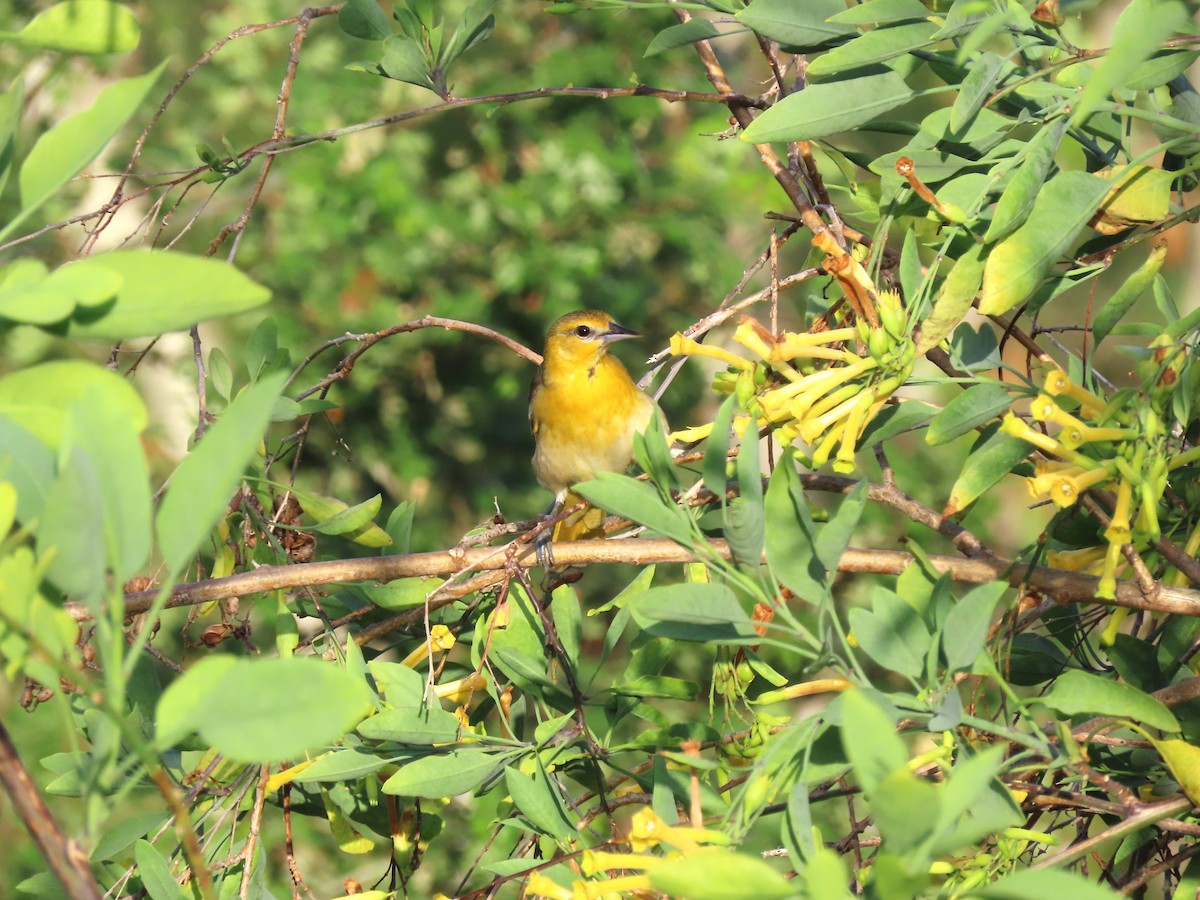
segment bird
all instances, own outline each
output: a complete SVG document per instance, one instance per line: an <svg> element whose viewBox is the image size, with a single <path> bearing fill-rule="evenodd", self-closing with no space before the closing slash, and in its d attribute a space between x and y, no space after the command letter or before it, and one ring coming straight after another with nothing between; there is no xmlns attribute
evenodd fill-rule
<svg viewBox="0 0 1200 900"><path fill-rule="evenodd" d="M529 420L535 443L532 465L538 482L556 496L548 510L553 514L582 499L570 491L573 485L593 478L596 472L623 472L632 461L634 435L645 430L655 415L662 416L655 402L635 384L620 361L609 353L609 346L617 341L640 337L639 333L617 323L609 314L599 310L579 310L559 318L548 330L542 362L530 387ZM554 565L549 540L566 540L599 535L602 512L588 508L557 524L554 530L537 543L538 558L547 569Z"/></svg>

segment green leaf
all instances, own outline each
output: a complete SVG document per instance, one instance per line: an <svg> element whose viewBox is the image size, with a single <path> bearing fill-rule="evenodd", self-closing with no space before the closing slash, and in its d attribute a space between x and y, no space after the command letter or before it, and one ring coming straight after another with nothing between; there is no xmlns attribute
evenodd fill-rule
<svg viewBox="0 0 1200 900"><path fill-rule="evenodd" d="M1191 17L1184 4L1173 0L1133 0L1122 11L1113 27L1113 43L1100 59L1082 93L1072 106L1072 124L1081 125L1106 102L1114 91L1120 89L1128 78L1157 51L1165 40L1183 29Z"/></svg>
<svg viewBox="0 0 1200 900"><path fill-rule="evenodd" d="M102 539L109 566L117 583L122 584L135 575L149 559L151 548L151 523L152 501L147 464L136 424L124 418L125 393L93 386L70 407L74 442L85 451L96 468L104 523L102 533L88 535L91 540Z"/></svg>
<svg viewBox="0 0 1200 900"><path fill-rule="evenodd" d="M124 4L105 0L65 0L51 6L40 13L18 32L0 32L0 40L10 40L29 46L66 53L94 54L123 53L133 50L139 42L140 30L136 17L130 8Z"/></svg>
<svg viewBox="0 0 1200 900"><path fill-rule="evenodd" d="M985 430L973 447L963 468L953 486L943 516L955 515L963 510L994 485L1032 452L1033 447L1018 438L999 432L998 424Z"/></svg>
<svg viewBox="0 0 1200 900"><path fill-rule="evenodd" d="M358 733L369 740L384 741L415 745L428 745L452 743L458 739L461 724L452 714L439 707L421 707L420 702L424 680L414 671L418 682L417 691L411 698L411 704L382 711L360 722L357 727Z"/></svg>
<svg viewBox="0 0 1200 900"><path fill-rule="evenodd" d="M867 2L845 9L829 17L828 21L837 24L877 26L897 22L918 19L924 19L930 17L930 10L919 0L869 0Z"/></svg>
<svg viewBox="0 0 1200 900"><path fill-rule="evenodd" d="M1069 670L1058 678L1047 693L1039 701L1052 709L1069 716L1082 715L1098 715L1133 719L1168 732L1179 732L1180 725L1174 714L1160 701L1126 684L1079 670Z"/></svg>
<svg viewBox="0 0 1200 900"><path fill-rule="evenodd" d="M415 39L405 34L393 34L384 40L384 51L380 64L384 73L387 77L431 90L435 90L429 66L421 47Z"/></svg>
<svg viewBox="0 0 1200 900"><path fill-rule="evenodd" d="M322 534L335 535L342 535L359 530L366 524L371 522L376 514L380 511L382 504L381 494L377 494L368 500L353 506L348 506L328 517L319 518L315 525L309 526L311 530Z"/></svg>
<svg viewBox="0 0 1200 900"><path fill-rule="evenodd" d="M509 754L490 753L480 749L455 749L448 752L421 757L402 765L382 786L383 792L392 795L434 800L465 794L473 791L501 770L509 759Z"/></svg>
<svg viewBox="0 0 1200 900"><path fill-rule="evenodd" d="M459 56L490 37L495 27L495 18L492 12L496 4L496 0L477 0L466 11L461 22L454 32L440 57L440 63L444 68Z"/></svg>
<svg viewBox="0 0 1200 900"><path fill-rule="evenodd" d="M164 62L147 74L113 83L102 91L90 109L67 118L42 134L28 154L20 170L19 179L22 209L0 231L0 239L11 233L13 229L94 159L130 118L154 85L165 66Z"/></svg>
<svg viewBox="0 0 1200 900"><path fill-rule="evenodd" d="M99 601L105 587L106 546L102 538L105 524L100 475L90 455L76 445L62 452L56 479L50 485L36 531L38 556L50 560L46 576L64 593L75 596L84 601L95 615L99 610Z"/></svg>
<svg viewBox="0 0 1200 900"><path fill-rule="evenodd" d="M1200 52L1192 50L1163 50L1155 53L1148 59L1139 65L1125 78L1124 89L1131 91L1150 91L1169 82L1186 72L1200 57Z"/></svg>
<svg viewBox="0 0 1200 900"><path fill-rule="evenodd" d="M1145 291L1154 281L1166 258L1167 248L1165 244L1156 244L1151 249L1149 256L1136 271L1129 276L1098 312L1092 326L1093 340L1097 346L1111 333L1113 329Z"/></svg>
<svg viewBox="0 0 1200 900"><path fill-rule="evenodd" d="M765 545L768 564L773 577L800 597L812 602L819 600L827 591L827 572L814 550L816 538L815 527L803 495L801 484L791 457L786 455L779 460L771 477L765 499Z"/></svg>
<svg viewBox="0 0 1200 900"><path fill-rule="evenodd" d="M2 193L12 171L16 149L16 137L25 100L24 83L22 77L17 77L7 92L0 96L0 193Z"/></svg>
<svg viewBox="0 0 1200 900"><path fill-rule="evenodd" d="M353 748L338 751L322 756L293 777L293 781L298 783L311 782L337 782L348 781L372 774L392 762L396 755L383 756L365 749Z"/></svg>
<svg viewBox="0 0 1200 900"><path fill-rule="evenodd" d="M1054 158L1068 124L1066 118L1058 118L1042 128L1026 147L1024 158L997 203L991 223L985 236L985 241L989 243L997 241L1012 233L1026 221L1030 213L1054 162Z"/></svg>
<svg viewBox="0 0 1200 900"><path fill-rule="evenodd" d="M935 446L948 442L968 433L1002 414L1011 407L1013 399L1004 383L986 380L967 389L954 397L930 423L924 439L928 445Z"/></svg>
<svg viewBox="0 0 1200 900"><path fill-rule="evenodd" d="M378 548L391 546L392 540L388 533L371 520L382 505L379 496L351 508L345 501L297 489L292 486L291 490L304 512L316 521L317 525L304 527L321 533L336 534L363 546Z"/></svg>
<svg viewBox="0 0 1200 900"><path fill-rule="evenodd" d="M1059 173L1044 184L1025 223L991 250L985 263L979 310L984 315L1002 314L1028 298L1085 226L1108 191L1108 182L1077 170Z"/></svg>
<svg viewBox="0 0 1200 900"><path fill-rule="evenodd" d="M691 546L693 537L688 514L673 504L668 504L651 485L617 473L598 472L594 480L579 483L571 489L585 499L609 512L642 525L685 546Z"/></svg>
<svg viewBox="0 0 1200 900"><path fill-rule="evenodd" d="M731 590L721 583L687 583L652 588L637 595L628 605L635 619L650 635L688 641L755 642L760 641L748 616Z"/></svg>
<svg viewBox="0 0 1200 900"><path fill-rule="evenodd" d="M724 529L733 558L740 565L756 572L761 563L764 546L764 517L762 483L759 459L759 442L756 431L749 428L741 444L736 463L740 494L728 502L723 511Z"/></svg>
<svg viewBox="0 0 1200 900"><path fill-rule="evenodd" d="M119 274L93 266L89 267L75 263L65 265L47 275L42 262L27 258L19 258L2 271L3 280L0 284L0 317L27 324L46 325L57 323L71 315L77 306L92 307L113 299L123 283Z"/></svg>
<svg viewBox="0 0 1200 900"><path fill-rule="evenodd" d="M134 858L138 875L146 892L152 900L178 900L183 895L179 886L171 875L170 870L166 862L152 844L146 840L137 840L134 850Z"/></svg>
<svg viewBox="0 0 1200 900"><path fill-rule="evenodd" d="M690 852L684 857L667 861L647 871L653 888L673 896L685 896L691 900L745 900L748 896L760 900L782 900L796 896L796 887L784 879L783 875L763 859L747 854L735 853L723 848L705 847Z"/></svg>
<svg viewBox="0 0 1200 900"><path fill-rule="evenodd" d="M245 468L260 445L275 401L286 378L286 372L267 376L240 395L225 411L175 471L158 512L156 529L161 553L171 573L181 573L226 511L231 496L241 481Z"/></svg>
<svg viewBox="0 0 1200 900"><path fill-rule="evenodd" d="M375 0L348 0L338 13L338 24L342 31L356 38L373 41L383 40L392 34L392 28L388 17Z"/></svg>
<svg viewBox="0 0 1200 900"><path fill-rule="evenodd" d="M893 772L900 770L907 771L908 755L903 741L896 732L894 723L887 713L865 692L859 689L853 689L842 694L836 701L840 718L841 743L857 779L868 795L872 795L881 783Z"/></svg>
<svg viewBox="0 0 1200 900"><path fill-rule="evenodd" d="M1006 582L995 582L975 587L956 602L949 612L941 632L941 645L943 657L949 670L970 669L983 649L995 606L1010 587Z"/></svg>
<svg viewBox="0 0 1200 900"><path fill-rule="evenodd" d="M924 669L925 656L932 639L915 607L887 588L877 587L874 592L871 611L859 606L850 610L848 620L856 641L864 653L881 666L909 677L918 677Z"/></svg>
<svg viewBox="0 0 1200 900"><path fill-rule="evenodd" d="M721 33L710 20L697 16L685 23L671 26L656 34L647 47L644 56L649 57L703 40L720 37Z"/></svg>
<svg viewBox="0 0 1200 900"><path fill-rule="evenodd" d="M937 831L939 838L930 849L938 856L951 852L1003 829L1020 825L1023 817L1011 794L997 779L1004 767L1005 752L1002 747L990 746L975 754L960 752L953 769L940 790L941 804Z"/></svg>
<svg viewBox="0 0 1200 900"><path fill-rule="evenodd" d="M855 535L867 501L867 481L861 480L842 498L836 513L817 531L813 549L827 573L837 571L842 555Z"/></svg>
<svg viewBox="0 0 1200 900"><path fill-rule="evenodd" d="M941 816L939 791L934 785L913 775L905 766L892 771L870 791L872 812L882 837L887 842L890 852L908 856L915 866L923 864L927 867L927 853L916 853L917 849L931 837Z"/></svg>
<svg viewBox="0 0 1200 900"><path fill-rule="evenodd" d="M443 583L444 579L432 576L414 576L394 580L385 584L361 584L354 587L374 604L389 611L399 611L424 605L431 591Z"/></svg>
<svg viewBox="0 0 1200 900"><path fill-rule="evenodd" d="M168 251L123 250L86 258L71 265L76 274L120 279L120 288L113 303L76 313L68 327L70 336L111 340L162 334L169 331L184 330L199 322L216 317L237 314L262 305L270 299L270 291L230 265L215 259Z"/></svg>
<svg viewBox="0 0 1200 900"><path fill-rule="evenodd" d="M516 808L535 828L538 832L560 841L578 839L580 835L560 796L552 787L540 764L531 776L527 776L511 765L504 772L506 786Z"/></svg>
<svg viewBox="0 0 1200 900"><path fill-rule="evenodd" d="M921 21L873 29L813 60L808 67L808 74L814 78L821 79L826 76L885 62L914 50L937 43L935 36L939 29L939 25L926 21Z"/></svg>
<svg viewBox="0 0 1200 900"><path fill-rule="evenodd" d="M155 710L155 745L161 752L169 749L199 728L198 721L203 709L212 702L211 697L212 686L239 662L237 658L224 654L203 656L187 670L184 675L169 684L160 697Z"/></svg>
<svg viewBox="0 0 1200 900"><path fill-rule="evenodd" d="M741 134L741 139L755 143L812 140L852 130L912 99L913 93L900 75L889 69L875 74L841 80L809 84L803 90L792 93L758 116Z"/></svg>
<svg viewBox="0 0 1200 900"><path fill-rule="evenodd" d="M57 447L61 441L70 406L95 390L106 396L114 413L120 415L138 433L144 431L148 423L148 415L144 403L129 381L103 366L80 360L64 360L44 363L17 370L0 378L0 413L30 432L50 447Z"/></svg>
<svg viewBox="0 0 1200 900"><path fill-rule="evenodd" d="M705 487L717 497L725 495L727 482L728 452L731 439L731 423L737 403L737 397L731 394L721 405L713 421L713 427L705 445L705 453L702 465L702 476Z"/></svg>
<svg viewBox="0 0 1200 900"><path fill-rule="evenodd" d="M984 247L973 243L958 259L943 282L930 313L921 324L916 344L916 351L920 356L936 346L956 328L971 307L982 281L984 265Z"/></svg>
<svg viewBox="0 0 1200 900"><path fill-rule="evenodd" d="M796 3L791 0L753 0L748 6L736 14L737 19L745 26L796 51L809 51L821 48L854 35L856 31L849 26L829 23L829 17L844 11L845 7L841 0L807 0L803 3Z"/></svg>
<svg viewBox="0 0 1200 900"><path fill-rule="evenodd" d="M1013 65L1003 58L991 52L983 54L970 65L966 77L962 82L950 113L949 126L952 131L957 131L971 122L980 111L989 94L993 91L1008 72L1012 71Z"/></svg>
<svg viewBox="0 0 1200 900"><path fill-rule="evenodd" d="M371 697L366 685L338 665L309 657L240 658L215 680L205 678L206 689L195 713L194 728L205 741L223 755L245 763L270 762L300 758L307 752L322 749L351 730L370 709ZM229 698L237 698L237 715L230 715ZM180 678L183 682L197 677L195 667Z"/></svg>
<svg viewBox="0 0 1200 900"><path fill-rule="evenodd" d="M623 696L693 701L699 693L699 686L694 682L675 677L655 675L656 676L645 675L633 679L619 682L609 687L612 693Z"/></svg>
<svg viewBox="0 0 1200 900"><path fill-rule="evenodd" d="M1118 900L1121 895L1107 887L1067 871L1048 869L1020 869L1016 873L992 883L985 887L974 890L961 896L988 900L1071 900Z"/></svg>

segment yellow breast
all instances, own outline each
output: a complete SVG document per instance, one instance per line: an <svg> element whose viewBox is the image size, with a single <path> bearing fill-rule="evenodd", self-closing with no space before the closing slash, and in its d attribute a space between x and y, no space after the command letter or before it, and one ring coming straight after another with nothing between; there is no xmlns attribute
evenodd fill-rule
<svg viewBox="0 0 1200 900"><path fill-rule="evenodd" d="M632 459L634 434L645 429L656 410L654 402L634 384L618 360L605 354L591 365L557 365L548 357L531 400L530 415L536 443L533 465L539 483L557 494L572 484L592 478L597 471L623 471Z"/></svg>

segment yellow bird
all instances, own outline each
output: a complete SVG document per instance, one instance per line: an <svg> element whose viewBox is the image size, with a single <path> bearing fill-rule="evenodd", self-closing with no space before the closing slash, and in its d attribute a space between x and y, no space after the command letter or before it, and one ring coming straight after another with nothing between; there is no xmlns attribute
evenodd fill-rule
<svg viewBox="0 0 1200 900"><path fill-rule="evenodd" d="M634 434L645 430L658 409L653 400L637 387L619 360L608 353L610 343L641 335L619 324L603 311L587 310L570 313L555 322L548 333L542 361L531 388L529 415L535 442L533 467L539 483L555 494L554 511L576 503L581 499L569 491L572 485L592 478L597 471L623 472L632 461ZM552 540L568 540L598 533L602 516L598 510L586 509L556 526ZM542 563L553 562L544 543L538 550Z"/></svg>

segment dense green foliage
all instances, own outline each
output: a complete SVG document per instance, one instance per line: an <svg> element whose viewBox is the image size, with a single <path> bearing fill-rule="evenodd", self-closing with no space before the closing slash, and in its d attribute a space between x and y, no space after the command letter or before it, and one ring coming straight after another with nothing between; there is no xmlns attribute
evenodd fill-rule
<svg viewBox="0 0 1200 900"><path fill-rule="evenodd" d="M1179 251L1197 217L1200 101L1186 74L1200 55L1193 3L1138 0L1122 5L984 0L712 0L691 4L606 0L537 4L362 0L301 12L262 2L138 11L109 0L71 0L12 11L0 48L11 82L0 104L0 658L5 674L0 779L39 846L8 830L0 883L36 896L234 896L675 897L1110 897L1160 886L1166 896L1194 896L1200 793L1200 678L1192 673L1200 617L1196 313ZM593 305L643 332L672 434L653 428L637 441L638 477L604 472L577 491L635 535L561 546L562 577L530 569L538 508L524 406L532 359L496 337L534 349L555 316ZM15 747L40 788L23 789Z"/></svg>

